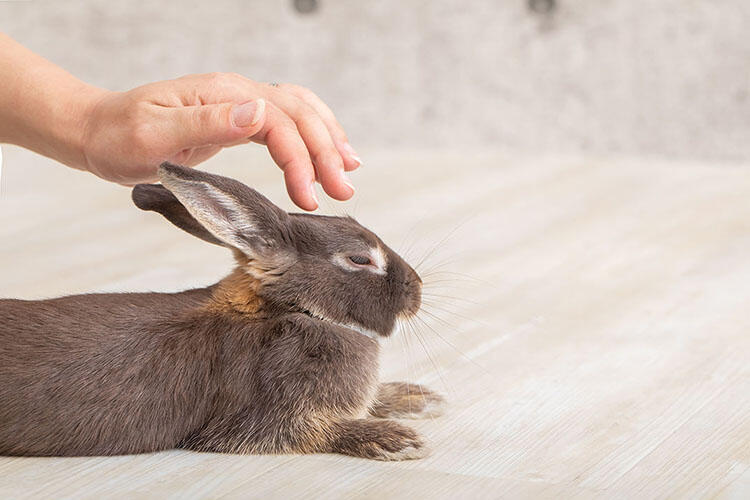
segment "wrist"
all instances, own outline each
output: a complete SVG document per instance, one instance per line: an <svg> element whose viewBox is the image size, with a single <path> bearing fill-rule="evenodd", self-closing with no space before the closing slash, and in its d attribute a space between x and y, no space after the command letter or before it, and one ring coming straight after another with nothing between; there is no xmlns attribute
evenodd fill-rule
<svg viewBox="0 0 750 500"><path fill-rule="evenodd" d="M50 116L55 118L47 123L45 134L49 141L50 151L40 153L51 157L62 163L74 168L82 170L89 170L85 152L89 125L92 116L98 104L112 92L79 82L71 88L57 95L61 98L51 103Z"/></svg>

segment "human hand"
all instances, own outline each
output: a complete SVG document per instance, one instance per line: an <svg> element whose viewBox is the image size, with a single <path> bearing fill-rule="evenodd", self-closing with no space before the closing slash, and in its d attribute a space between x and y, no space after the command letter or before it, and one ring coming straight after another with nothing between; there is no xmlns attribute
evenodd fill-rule
<svg viewBox="0 0 750 500"><path fill-rule="evenodd" d="M346 135L329 108L314 94L305 88L290 84L272 85L256 82L236 74L216 73L187 76L174 80L151 83L126 92L104 92L97 96L85 120L82 148L87 170L105 179L128 185L156 180L156 166L164 161L193 166L209 158L225 147L252 142L266 145L273 159L283 171L288 193L296 205L307 210L315 210L318 205L314 189L315 179L321 183L325 192L335 199L346 200L353 195L354 189L344 173L357 168L362 163L349 144Z"/></svg>

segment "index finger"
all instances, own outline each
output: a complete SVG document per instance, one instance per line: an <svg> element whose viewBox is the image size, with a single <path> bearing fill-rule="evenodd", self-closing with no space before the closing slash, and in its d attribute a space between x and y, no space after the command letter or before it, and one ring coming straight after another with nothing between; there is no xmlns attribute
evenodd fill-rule
<svg viewBox="0 0 750 500"><path fill-rule="evenodd" d="M266 145L273 160L283 170L288 193L293 202L302 209L312 211L319 207L314 188L315 172L308 150L293 121L288 117L272 103L267 103L265 124L261 130L250 139L253 141Z"/></svg>

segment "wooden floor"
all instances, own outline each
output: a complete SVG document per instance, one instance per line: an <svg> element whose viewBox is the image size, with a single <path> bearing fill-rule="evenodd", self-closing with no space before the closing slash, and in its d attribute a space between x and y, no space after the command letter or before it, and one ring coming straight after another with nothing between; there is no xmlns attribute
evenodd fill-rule
<svg viewBox="0 0 750 500"><path fill-rule="evenodd" d="M419 334L405 332L385 345L382 379L418 381L446 394L451 406L444 417L414 424L431 443L432 456L415 462L381 463L336 456L227 456L173 451L151 455L70 459L0 458L0 498L316 498L750 498L750 165L671 164L657 161L523 158L494 154L367 153L365 166L352 176L359 190L353 203L326 203L327 213L350 212L415 263L429 253L422 267L429 295ZM0 202L0 296L34 298L97 290L176 290L217 281L231 266L230 256L222 249L194 240L154 215L131 207L128 191L6 146ZM242 179L289 209L278 173L262 151L239 149L221 154L205 168Z"/></svg>

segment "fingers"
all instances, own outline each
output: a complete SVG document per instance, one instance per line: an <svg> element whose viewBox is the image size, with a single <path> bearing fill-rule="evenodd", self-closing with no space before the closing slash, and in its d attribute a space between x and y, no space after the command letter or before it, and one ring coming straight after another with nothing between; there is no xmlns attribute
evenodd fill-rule
<svg viewBox="0 0 750 500"><path fill-rule="evenodd" d="M310 158L309 149L293 120L277 107L261 99L242 104L225 103L162 109L169 115L164 122L166 130L160 130L160 137L178 150L172 158L187 164L198 164L204 157L198 152L206 152L206 156L214 152L213 146L228 146L247 142L251 140L265 144L274 160L284 172L288 192L294 203L304 210L315 210L318 206L313 185L316 171ZM345 186L345 191L335 189L335 182L331 182L329 170L323 169L330 195L342 199L348 199L353 193L353 189ZM322 151L320 132L305 126L303 121L303 129L316 151ZM320 164L331 164L331 157L338 158L339 165L336 171L342 174L341 158L331 145L328 158Z"/></svg>
<svg viewBox="0 0 750 500"><path fill-rule="evenodd" d="M302 168L296 165L290 165L284 171L285 184L288 192L291 198L296 205L305 210L312 211L318 208L319 204L315 190L315 182L310 170L306 168Z"/></svg>
<svg viewBox="0 0 750 500"><path fill-rule="evenodd" d="M204 147L211 145L229 145L240 141L247 142L247 138L255 135L264 127L266 118L266 102L262 99L256 99L242 104L226 103L168 108L163 108L168 117L164 122L166 130L159 130L165 139L169 140L171 145L179 150Z"/></svg>
<svg viewBox="0 0 750 500"><path fill-rule="evenodd" d="M315 210L318 206L318 201L314 192L315 172L307 147L300 134L294 122L283 112L274 105L269 103L267 107L267 117L264 127L253 137L253 141L259 142L266 145L272 158L283 171L287 190L292 200L296 205L305 210Z"/></svg>
<svg viewBox="0 0 750 500"><path fill-rule="evenodd" d="M348 200L354 193L354 189L344 172L356 169L361 162L349 143L345 133L329 108L314 94L305 88L287 84L276 87L255 82L239 75L217 73L206 75L194 75L169 82L179 90L179 99L175 100L171 92L161 90L156 103L174 118L164 132L164 141L169 141L175 156L182 152L192 161L198 162L214 150L208 146L230 146L245 143L249 140L266 145L273 159L283 171L289 195L296 204L307 211L318 207L313 181L318 180L327 194L338 200ZM193 150L202 149L205 155Z"/></svg>
<svg viewBox="0 0 750 500"><path fill-rule="evenodd" d="M343 160L346 171L353 171L363 163L349 142L345 132L333 113L327 105L314 93L306 88L291 84L280 84L279 88L293 95L313 108L325 125L335 145Z"/></svg>
<svg viewBox="0 0 750 500"><path fill-rule="evenodd" d="M328 129L318 113L310 106L283 90L269 86L269 99L287 115L294 123L300 136L304 142L308 150L318 178L325 191L333 198L341 200L348 200L354 193L354 187L345 175L344 164L341 154L334 143Z"/></svg>

